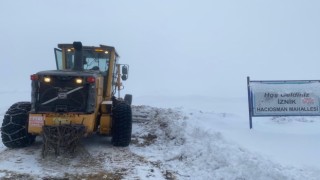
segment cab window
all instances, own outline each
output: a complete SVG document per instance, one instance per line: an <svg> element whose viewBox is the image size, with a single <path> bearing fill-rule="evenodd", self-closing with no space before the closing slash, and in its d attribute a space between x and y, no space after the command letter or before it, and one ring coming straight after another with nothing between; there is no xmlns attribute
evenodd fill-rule
<svg viewBox="0 0 320 180"><path fill-rule="evenodd" d="M104 52L97 52L90 50L83 50L83 66L84 70L92 70L104 72L107 72L108 68L109 60L109 54L107 54ZM58 70L65 69L72 69L74 65L74 51L66 51L65 56L66 61L65 64L65 68L63 68L62 55L61 50L57 49L55 50L56 56L57 68Z"/></svg>

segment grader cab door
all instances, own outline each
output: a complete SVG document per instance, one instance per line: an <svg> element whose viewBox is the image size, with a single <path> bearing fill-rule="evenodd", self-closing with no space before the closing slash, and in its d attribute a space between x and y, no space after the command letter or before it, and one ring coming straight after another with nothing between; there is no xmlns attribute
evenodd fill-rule
<svg viewBox="0 0 320 180"><path fill-rule="evenodd" d="M59 70L63 69L63 63L62 54L62 50L56 48L54 49L56 64L57 70Z"/></svg>

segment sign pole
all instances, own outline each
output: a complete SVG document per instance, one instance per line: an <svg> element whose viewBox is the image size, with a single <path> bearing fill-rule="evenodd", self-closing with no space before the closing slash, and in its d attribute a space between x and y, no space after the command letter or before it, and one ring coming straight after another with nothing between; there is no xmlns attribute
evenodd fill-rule
<svg viewBox="0 0 320 180"><path fill-rule="evenodd" d="M248 95L248 100L249 114L249 126L251 130L252 128L252 108L251 101L252 99L250 89L250 78L251 77L247 76L247 81Z"/></svg>

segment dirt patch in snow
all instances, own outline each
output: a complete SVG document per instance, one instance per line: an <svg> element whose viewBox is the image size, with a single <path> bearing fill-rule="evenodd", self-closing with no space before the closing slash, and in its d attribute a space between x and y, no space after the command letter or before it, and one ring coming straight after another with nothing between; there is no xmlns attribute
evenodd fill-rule
<svg viewBox="0 0 320 180"><path fill-rule="evenodd" d="M131 143L139 147L143 147L148 146L152 144L156 141L157 137L156 135L152 134L149 133L149 134L141 136L142 137L132 136L132 140Z"/></svg>

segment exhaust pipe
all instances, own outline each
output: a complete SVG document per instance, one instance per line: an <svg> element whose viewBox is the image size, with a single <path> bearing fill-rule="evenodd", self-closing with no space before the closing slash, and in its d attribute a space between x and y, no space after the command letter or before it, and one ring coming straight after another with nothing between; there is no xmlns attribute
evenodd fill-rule
<svg viewBox="0 0 320 180"><path fill-rule="evenodd" d="M83 59L82 55L83 57L82 50L82 43L80 42L73 42L73 46L75 50L74 59L74 63L73 70L77 71L81 71L85 70L83 68Z"/></svg>

